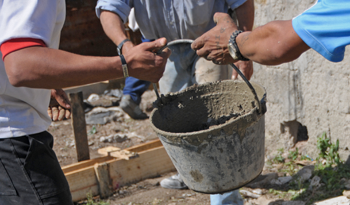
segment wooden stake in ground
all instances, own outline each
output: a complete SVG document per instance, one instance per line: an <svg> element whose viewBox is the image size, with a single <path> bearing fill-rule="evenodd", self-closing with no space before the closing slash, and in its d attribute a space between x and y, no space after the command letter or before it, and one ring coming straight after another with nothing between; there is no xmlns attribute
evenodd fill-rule
<svg viewBox="0 0 350 205"><path fill-rule="evenodd" d="M78 162L85 160L89 160L90 159L87 135L85 118L85 114L83 108L83 95L82 91L77 93L71 93L69 94L71 102L72 121L72 125L74 133L76 149Z"/></svg>

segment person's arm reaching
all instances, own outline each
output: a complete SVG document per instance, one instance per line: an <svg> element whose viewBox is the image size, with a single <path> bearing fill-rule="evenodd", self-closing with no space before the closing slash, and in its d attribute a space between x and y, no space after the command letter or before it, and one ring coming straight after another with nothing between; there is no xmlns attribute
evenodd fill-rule
<svg viewBox="0 0 350 205"><path fill-rule="evenodd" d="M236 41L239 49L242 55L247 58L258 63L268 65L276 65L294 60L309 48L295 32L292 26L292 20L286 21L274 21L259 27L250 32L243 32L237 36ZM196 50L198 55L213 60L222 62L222 64L234 63L235 62L230 55L227 46L231 34L238 29L234 22L229 20L229 15L224 13L215 13L214 20L218 23L215 27L198 38L192 44L192 48ZM218 45L223 48L221 50L221 56L220 54L214 45Z"/></svg>
<svg viewBox="0 0 350 205"><path fill-rule="evenodd" d="M122 19L115 13L111 11L109 11L103 10L100 15L100 19L103 29L106 34L114 43L117 46L124 40L127 38L125 31L125 28ZM133 47L134 47L133 43L130 41L126 41L128 42L125 42L122 48L122 53L125 53Z"/></svg>
<svg viewBox="0 0 350 205"><path fill-rule="evenodd" d="M122 66L120 57L100 57L84 56L71 53L60 50L52 49L44 47L28 47L13 52L6 55L4 59L6 72L10 83L15 86L22 86L36 88L45 88L49 89L66 87L79 85L123 77ZM170 54L170 50L166 50L160 55L156 55L152 51L159 49L166 44L166 39L163 38L156 41L142 44L133 48L124 54L127 64L130 76L149 81L156 82L162 77L166 61Z"/></svg>
<svg viewBox="0 0 350 205"><path fill-rule="evenodd" d="M309 45L308 47L297 34L294 30L292 24L292 20L288 20L286 21L274 21L267 24L263 26L259 27L252 32L244 32L237 36L236 41L242 55L252 60L261 64L270 65L277 65L283 63L292 61L296 59L304 52L309 49Z"/></svg>

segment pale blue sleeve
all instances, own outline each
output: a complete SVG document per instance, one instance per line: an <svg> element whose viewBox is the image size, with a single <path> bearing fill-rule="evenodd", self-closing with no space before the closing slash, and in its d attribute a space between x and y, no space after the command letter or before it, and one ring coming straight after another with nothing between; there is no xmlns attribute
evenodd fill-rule
<svg viewBox="0 0 350 205"><path fill-rule="evenodd" d="M234 10L240 6L248 0L226 0L227 3L232 10Z"/></svg>
<svg viewBox="0 0 350 205"><path fill-rule="evenodd" d="M336 0L338 1L330 0L319 0L318 3L300 15L294 18L292 22L293 28L298 35L308 46L316 51L330 61L335 62L342 61L344 57L345 47L350 44L350 25L349 21L350 17L350 0Z"/></svg>
<svg viewBox="0 0 350 205"><path fill-rule="evenodd" d="M125 24L126 23L132 6L131 3L131 1L125 0L126 1L118 0L98 0L97 4L95 8L97 17L100 18L101 10L105 10L113 12L119 15L119 16Z"/></svg>

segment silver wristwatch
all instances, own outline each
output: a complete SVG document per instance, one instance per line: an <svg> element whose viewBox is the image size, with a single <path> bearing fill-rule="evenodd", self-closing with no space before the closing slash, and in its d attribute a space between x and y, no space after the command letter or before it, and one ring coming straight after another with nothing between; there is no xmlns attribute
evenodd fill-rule
<svg viewBox="0 0 350 205"><path fill-rule="evenodd" d="M250 59L245 58L240 52L236 42L236 38L238 35L239 34L243 32L244 31L238 30L231 35L228 45L228 49L231 56L234 60L250 61L248 60Z"/></svg>

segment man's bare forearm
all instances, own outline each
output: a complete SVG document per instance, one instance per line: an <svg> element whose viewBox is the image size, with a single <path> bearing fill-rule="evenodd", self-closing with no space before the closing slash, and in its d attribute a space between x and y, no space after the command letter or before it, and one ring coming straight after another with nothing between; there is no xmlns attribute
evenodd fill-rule
<svg viewBox="0 0 350 205"><path fill-rule="evenodd" d="M6 73L11 84L15 86L22 86L36 88L48 88L46 89L61 88L79 85L123 77L122 66L121 60L119 56L113 57L104 57L84 56L75 54L60 50L52 49L44 47L30 47L15 51L7 55L4 59ZM166 44L166 39L162 38L155 41L139 45L133 48L124 55L128 68L129 75L142 80L147 80L153 82L157 82L162 76L167 59L170 54L170 50L166 49L160 55L156 55L151 51L157 50Z"/></svg>
<svg viewBox="0 0 350 205"><path fill-rule="evenodd" d="M121 19L118 15L113 12L109 11L102 11L100 16L100 20L104 31L109 38L117 45L127 37L125 33L125 28L123 23Z"/></svg>
<svg viewBox="0 0 350 205"><path fill-rule="evenodd" d="M59 50L52 49L44 47L30 47L13 52L5 57L5 67L10 83L16 86L23 86L35 88L60 88L85 84L105 80L122 77L121 62L119 57L90 57L74 54Z"/></svg>
<svg viewBox="0 0 350 205"><path fill-rule="evenodd" d="M125 31L125 27L122 20L116 13L108 11L102 11L100 16L100 20L104 31L109 38L113 41L116 46L120 44L121 42L127 38L126 32ZM126 42L123 47L123 53L128 52L126 51L130 49L129 48L133 47L132 42ZM124 47L126 48L128 49L124 49Z"/></svg>
<svg viewBox="0 0 350 205"><path fill-rule="evenodd" d="M257 62L261 64L270 65L275 65L287 62L294 60L300 56L304 52L309 49L309 48L295 32L292 26L291 20L287 21L274 21L267 24L263 26L257 28L251 32L245 32L238 35L236 41L242 55L248 58L253 61Z"/></svg>

